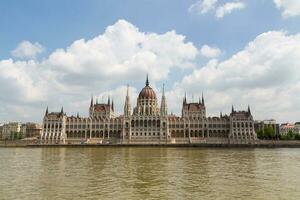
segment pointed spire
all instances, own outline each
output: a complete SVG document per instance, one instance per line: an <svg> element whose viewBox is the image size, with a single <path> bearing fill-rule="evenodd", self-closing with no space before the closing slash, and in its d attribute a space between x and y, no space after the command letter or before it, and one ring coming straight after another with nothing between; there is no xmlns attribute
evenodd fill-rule
<svg viewBox="0 0 300 200"><path fill-rule="evenodd" d="M201 101L200 96L199 98L199 102L197 103L202 104Z"/></svg>
<svg viewBox="0 0 300 200"><path fill-rule="evenodd" d="M163 83L162 93L161 104L160 111L162 116L167 116L167 106L165 94L164 88L164 84Z"/></svg>
<svg viewBox="0 0 300 200"><path fill-rule="evenodd" d="M114 111L114 102L112 98L112 103L111 108L112 106L112 111Z"/></svg>
<svg viewBox="0 0 300 200"><path fill-rule="evenodd" d="M77 112L77 118L79 118L79 112Z"/></svg>
<svg viewBox="0 0 300 200"><path fill-rule="evenodd" d="M91 95L91 100L90 107L94 106L93 105L93 95Z"/></svg>
<svg viewBox="0 0 300 200"><path fill-rule="evenodd" d="M224 117L223 116L221 111L220 114L220 118Z"/></svg>
<svg viewBox="0 0 300 200"><path fill-rule="evenodd" d="M127 92L125 100L124 109L124 114L127 118L128 117L131 115L131 107L129 93L129 83L127 86Z"/></svg>
<svg viewBox="0 0 300 200"><path fill-rule="evenodd" d="M146 81L146 86L149 86L148 74L147 72Z"/></svg>
<svg viewBox="0 0 300 200"><path fill-rule="evenodd" d="M185 91L185 95L183 101L184 106L187 102L186 93Z"/></svg>
<svg viewBox="0 0 300 200"><path fill-rule="evenodd" d="M202 93L202 104L205 105L203 91Z"/></svg>
<svg viewBox="0 0 300 200"><path fill-rule="evenodd" d="M110 105L110 96L108 96L108 100L107 104Z"/></svg>
<svg viewBox="0 0 300 200"><path fill-rule="evenodd" d="M232 104L232 114L234 111L234 106Z"/></svg>
<svg viewBox="0 0 300 200"><path fill-rule="evenodd" d="M63 105L61 109L61 114L65 113L64 112L63 109Z"/></svg>
<svg viewBox="0 0 300 200"><path fill-rule="evenodd" d="M251 114L250 106L248 104L248 113Z"/></svg>
<svg viewBox="0 0 300 200"><path fill-rule="evenodd" d="M47 106L45 114L46 116L48 113L48 106Z"/></svg>
<svg viewBox="0 0 300 200"><path fill-rule="evenodd" d="M129 84L127 84L127 87L126 96L129 96Z"/></svg>

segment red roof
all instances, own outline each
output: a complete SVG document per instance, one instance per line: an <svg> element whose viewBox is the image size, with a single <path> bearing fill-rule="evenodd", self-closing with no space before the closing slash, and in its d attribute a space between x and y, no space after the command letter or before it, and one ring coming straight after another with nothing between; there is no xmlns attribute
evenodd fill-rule
<svg viewBox="0 0 300 200"><path fill-rule="evenodd" d="M142 98L145 99L156 99L156 95L154 91L151 87L147 85L147 86L144 87L139 94L139 97L137 98L142 99Z"/></svg>

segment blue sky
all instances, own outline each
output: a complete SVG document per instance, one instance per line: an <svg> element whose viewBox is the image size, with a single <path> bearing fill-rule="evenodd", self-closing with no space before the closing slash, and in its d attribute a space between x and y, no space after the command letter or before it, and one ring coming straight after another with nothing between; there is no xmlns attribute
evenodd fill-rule
<svg viewBox="0 0 300 200"><path fill-rule="evenodd" d="M0 58L6 58L10 57L10 51L15 48L21 40L37 41L46 47L48 53L57 48L62 48L68 46L75 40L82 38L91 38L104 31L107 26L113 24L119 19L125 19L146 32L153 32L162 33L174 29L177 33L185 35L188 41L192 41L197 47L207 43L211 45L215 45L222 49L225 49L229 56L242 48L259 34L271 30L287 30L292 33L299 32L299 17L286 19L282 19L280 10L276 9L275 4L270 0L263 0L247 1L247 8L241 12L239 11L225 17L221 20L213 17L213 13L201 16L187 12L190 5L196 2L195 0L143 0L139 1L133 0L129 0L125 1L121 0L90 0L86 1L82 0L55 0L47 1L31 0L23 1L13 0L5 1L1 1L0 24L2 28L0 38L1 49L0 50Z"/></svg>
<svg viewBox="0 0 300 200"><path fill-rule="evenodd" d="M229 112L232 103L242 109L248 104L252 105L257 118L275 118L281 121L297 120L297 113L291 111L296 106L291 103L288 108L281 105L283 100L277 101L271 106L266 108L265 100L261 100L262 94L255 98L245 99L250 92L265 93L267 89L271 98L275 98L275 93L283 89L278 86L272 88L260 79L274 79L274 77L265 76L258 80L249 79L242 77L245 81L245 85L251 85L248 92L242 93L235 84L229 84L226 89L229 96L224 97L223 103L217 103L213 99L220 96L225 89L221 90L217 83L199 82L199 77L208 76L200 69L210 69L210 63L214 63L214 67L217 72L226 74L229 67L223 66L236 54L244 50L249 43L254 42L256 38L262 34L272 31L284 34L278 37L284 40L294 39L295 49L297 53L297 36L300 31L300 15L299 2L295 0L192 0L103 0L53 0L49 1L31 0L22 1L12 0L2 0L0 4L0 61L12 60L11 67L21 73L27 73L25 83L30 82L29 91L35 91L36 87L44 87L48 95L39 94L39 88L34 95L24 94L24 89L17 84L24 86L23 82L7 87L21 91L14 96L10 94L11 90L2 87L1 93L5 92L12 98L4 97L0 98L1 107L0 121L15 120L41 120L41 114L46 105L57 110L61 105L65 105L67 112L76 112L87 113L86 103L91 94L101 97L109 94L116 97L120 114L122 112L123 100L122 94L117 91L128 83L132 85L133 97L139 91L144 81L144 77L148 70L154 88L159 94L162 83L166 83L170 99L178 99L170 104L170 110L179 113L181 109L175 107L181 99L181 94L186 91L192 96L199 96L203 90L211 101L208 113L216 114L220 111ZM152 69L148 64L135 75L131 76L129 72L124 71L124 78L109 84L105 80L113 75L99 76L104 81L96 80L98 76L76 74L72 74L63 67L51 66L50 57L57 49L67 50L75 41L82 38L87 41L104 34L108 26L114 26L120 20L127 22L118 28L119 34L123 31L122 27L131 25L137 28L139 33L154 33L161 36L170 31L176 31L175 39L180 35L185 37L183 44L191 43L193 48L186 47L190 54L182 55L181 50L176 51L183 59L177 63L171 55L167 63L171 63L168 69L159 67ZM39 45L43 48L30 56L12 53L24 40ZM52 85L57 83L62 90L55 88L49 89L47 84L39 82L38 77L44 72L39 72L43 67L54 74L61 73L64 77L59 77L47 82ZM216 17L217 9L231 2L244 4L242 8L234 9L220 18ZM199 5L206 1L215 1L214 5L209 11L202 13L197 9L189 9L195 2ZM219 55L211 56L201 55L201 49L204 45L220 51ZM15 81L20 82L20 76L13 77L0 76L0 82ZM289 88L289 84L296 85L300 82L297 76L294 81L282 85L283 88ZM270 67L271 71L265 73L277 75L280 70L275 67ZM2 64L2 74L11 70L6 63ZM262 38L262 41L277 36L274 32ZM17 66L17 61L24 61L24 69ZM162 53L162 61L157 63L165 63L167 54ZM88 68L84 64L71 72ZM285 94L289 99L298 100L298 96L292 96ZM30 69L30 59L38 70ZM173 67L178 64L186 65L193 67ZM79 80L90 80L91 83L84 84ZM295 67L289 71L293 74L298 72ZM249 67L245 65L245 69L238 69L245 73ZM266 66L265 62L253 64ZM73 101L73 105L68 107L68 101ZM172 41L161 40L171 45ZM159 76L160 69L166 72ZM292 14L283 15L290 10ZM237 74L231 80L241 76ZM66 92L67 88L75 92ZM263 113L265 109L269 110L267 114ZM60 100L53 103L53 98ZM286 67L282 63L281 70ZM242 101L237 100L243 95ZM31 115L27 113L37 113Z"/></svg>

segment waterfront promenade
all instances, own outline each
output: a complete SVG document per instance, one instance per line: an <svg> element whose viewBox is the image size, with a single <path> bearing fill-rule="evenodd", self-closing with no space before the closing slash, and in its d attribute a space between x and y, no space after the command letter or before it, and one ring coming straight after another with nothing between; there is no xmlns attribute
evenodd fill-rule
<svg viewBox="0 0 300 200"><path fill-rule="evenodd" d="M11 141L0 141L0 147L58 147L144 147L201 147L211 147L232 148L236 147L255 148L300 148L300 140L257 140L251 143L247 143L221 142L217 142L195 143L164 143L166 142L158 143L122 143L117 143L95 144L41 144L36 140L31 140L33 141L27 140Z"/></svg>

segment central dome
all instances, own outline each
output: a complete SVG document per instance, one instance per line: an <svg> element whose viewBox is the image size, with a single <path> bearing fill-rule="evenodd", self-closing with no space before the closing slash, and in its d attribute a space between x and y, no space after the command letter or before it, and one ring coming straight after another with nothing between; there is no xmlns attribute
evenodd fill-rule
<svg viewBox="0 0 300 200"><path fill-rule="evenodd" d="M146 86L143 88L139 94L139 97L137 98L142 99L156 99L156 95L154 91L149 85L148 76L147 77L146 82Z"/></svg>

